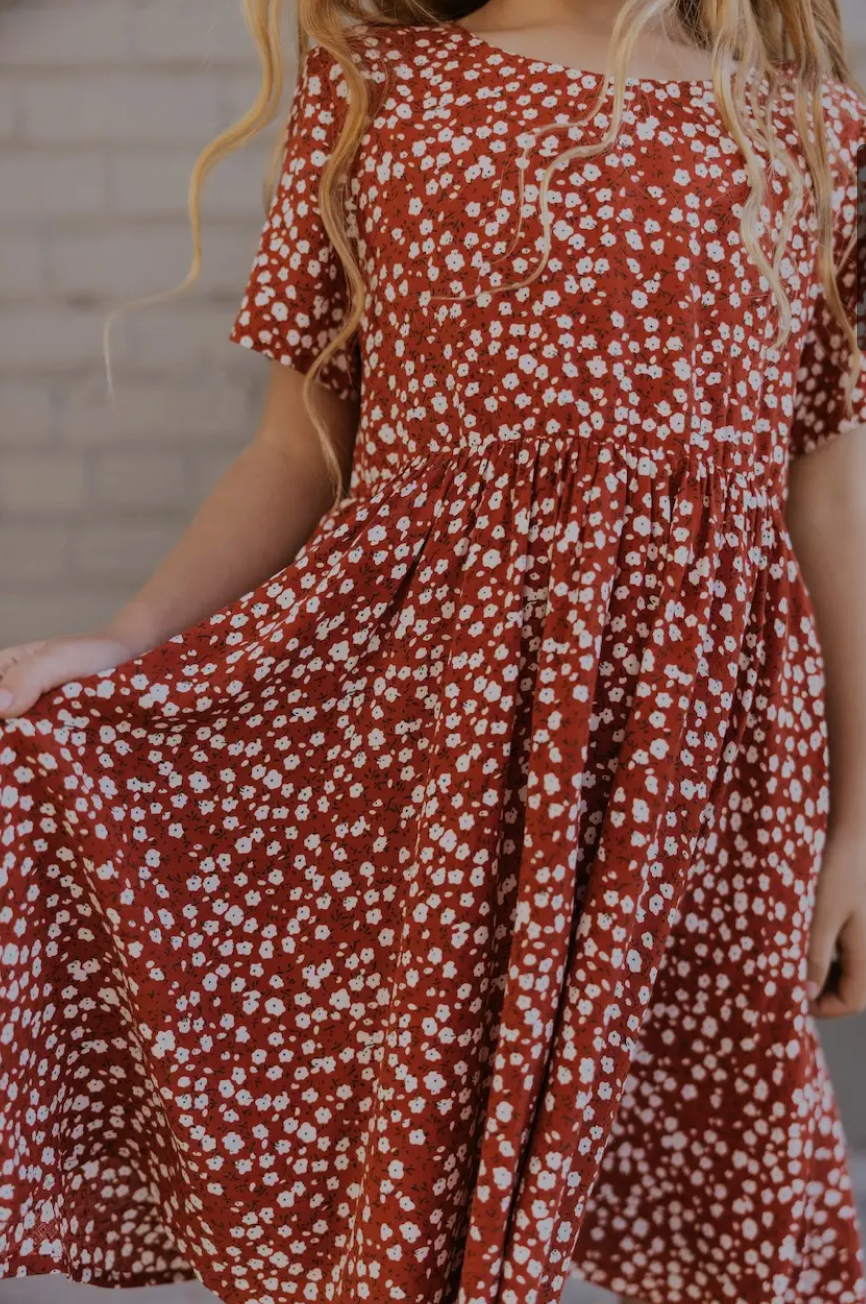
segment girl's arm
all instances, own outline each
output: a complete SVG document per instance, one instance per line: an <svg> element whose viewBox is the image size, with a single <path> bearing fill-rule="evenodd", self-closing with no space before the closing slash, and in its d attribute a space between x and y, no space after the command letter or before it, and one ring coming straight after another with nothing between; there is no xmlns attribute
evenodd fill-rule
<svg viewBox="0 0 866 1304"><path fill-rule="evenodd" d="M815 612L825 668L827 719L829 735L831 804L828 841L824 853L811 932L809 959L810 994L816 1015L833 1018L866 1008L866 657L866 427L858 427L791 463L786 514L789 531ZM839 950L839 972L830 973L834 946Z"/></svg>
<svg viewBox="0 0 866 1304"><path fill-rule="evenodd" d="M95 632L8 648L0 653L0 718L21 715L48 689L112 667L140 655L223 608L289 564L334 501L319 438L302 400L303 375L274 361L262 423L254 439L224 475L184 535L136 596L107 624ZM357 403L345 401L323 386L316 387L316 403L329 426L343 470L344 484L348 483L358 418Z"/></svg>
<svg viewBox="0 0 866 1304"><path fill-rule="evenodd" d="M271 362L271 378L262 421L255 438L223 476L176 547L132 601L106 627L138 656L218 611L288 565L334 500L317 434L302 399L303 376L289 367ZM358 416L356 408L320 385L315 400L333 433L343 469L344 485L348 483Z"/></svg>

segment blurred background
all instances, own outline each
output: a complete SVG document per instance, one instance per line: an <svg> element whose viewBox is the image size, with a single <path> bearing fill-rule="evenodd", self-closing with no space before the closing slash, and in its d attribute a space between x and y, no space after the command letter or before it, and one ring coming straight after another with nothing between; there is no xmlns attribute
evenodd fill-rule
<svg viewBox="0 0 866 1304"><path fill-rule="evenodd" d="M201 501L256 428L266 362L226 341L259 243L266 164L284 115L260 142L223 164L209 183L205 201L205 270L198 288L171 303L124 313L112 331L114 402L108 396L101 335L107 311L128 298L171 288L186 274L191 250L185 206L189 173L197 152L253 102L258 83L257 61L236 0L0 0L0 645L86 629L104 621L133 593L182 532ZM866 1018L825 1026L823 1033L847 1127L861 1199L866 1202ZM34 1304L61 1299L67 1304L103 1297L59 1283L60 1292L37 1281L0 1284L0 1304ZM866 83L866 3L842 0L856 74ZM166 1304L208 1299L188 1289L123 1293L124 1299ZM575 1287L568 1304L600 1297Z"/></svg>

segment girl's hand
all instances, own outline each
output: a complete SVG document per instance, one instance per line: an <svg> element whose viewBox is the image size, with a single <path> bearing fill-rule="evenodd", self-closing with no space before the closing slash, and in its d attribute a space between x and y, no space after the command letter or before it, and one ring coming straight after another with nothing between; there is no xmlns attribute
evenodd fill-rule
<svg viewBox="0 0 866 1304"><path fill-rule="evenodd" d="M828 837L818 883L815 910L810 934L807 990L813 1015L818 1018L838 1018L866 1010L866 825L863 829L839 830Z"/></svg>
<svg viewBox="0 0 866 1304"><path fill-rule="evenodd" d="M0 650L0 719L24 715L43 694L54 687L118 666L137 654L116 636L106 631L39 641Z"/></svg>

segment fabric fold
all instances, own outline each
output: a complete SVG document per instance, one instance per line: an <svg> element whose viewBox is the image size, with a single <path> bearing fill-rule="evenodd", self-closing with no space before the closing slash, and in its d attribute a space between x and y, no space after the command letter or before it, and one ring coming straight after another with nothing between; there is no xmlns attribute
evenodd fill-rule
<svg viewBox="0 0 866 1304"><path fill-rule="evenodd" d="M689 942L689 895L720 890L709 869L728 824L735 839L757 721L753 707L771 665L797 671L791 641L802 637L817 657L810 613L786 578L786 536L748 481L696 463L648 463L629 448L562 439L470 440L412 461L330 512L291 566L181 638L128 664L49 694L32 717L4 725L3 871L8 901L33 949L7 949L0 998L5 1043L0 1134L14 1147L30 1136L47 1158L37 1194L28 1189L0 1240L8 1262L47 1256L78 1278L132 1285L198 1277L229 1304L282 1304L312 1284L333 1304L376 1297L370 1264L384 1260L406 1299L443 1304L555 1304L571 1267L633 1291L655 1277L617 1274L618 1213L639 1125L643 1078L668 1051L677 958ZM794 1238L791 1283L818 1272L820 1211L803 1190L777 1232ZM113 1124L77 1136L63 1122L85 1080ZM812 1172L823 1193L845 1189L837 1142L822 1149L812 1137ZM699 1106L686 1099L677 1114L687 1136L699 1134ZM122 1230L139 1208L148 1254ZM760 1304L760 1287L742 1274L729 1288ZM29 991L32 1051L15 1008ZM263 1232L237 1256L251 1218ZM814 1058L798 1091L821 1080ZM77 1002L56 999L73 974Z"/></svg>

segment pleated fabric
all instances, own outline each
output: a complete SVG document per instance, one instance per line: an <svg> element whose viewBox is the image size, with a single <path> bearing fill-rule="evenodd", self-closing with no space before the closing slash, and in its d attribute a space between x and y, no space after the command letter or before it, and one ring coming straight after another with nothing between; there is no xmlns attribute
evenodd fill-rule
<svg viewBox="0 0 866 1304"><path fill-rule="evenodd" d="M814 277L815 229L801 216L802 248L786 269L800 306L790 344L773 352L769 289L747 265L734 218L746 181L706 83L633 82L619 151L569 164L556 188L553 257L536 283L499 293L500 260L521 274L541 237L533 203L548 144L530 148L522 227L512 236L518 195L502 182L527 150L524 130L586 106L598 76L506 56L455 26L366 33L358 46L381 100L353 172L352 207L370 293L361 332L324 370L324 384L362 405L352 484L287 567L252 592L135 661L54 691L0 733L3 892L0 988L0 1265L5 1276L52 1272L104 1286L154 1285L197 1277L225 1303L555 1304L571 1271L654 1304L863 1304L866 1291L843 1133L805 997L805 952L829 804L821 647L783 516L788 463L866 421L864 388L847 416L838 401L847 350ZM317 181L339 123L345 88L330 55L315 49L305 62L288 129L285 168L232 337L302 371L340 327L347 289L317 206ZM864 110L845 87L827 88L846 207ZM784 94L775 110L782 133L794 129Z"/></svg>

